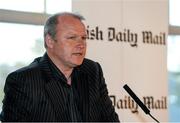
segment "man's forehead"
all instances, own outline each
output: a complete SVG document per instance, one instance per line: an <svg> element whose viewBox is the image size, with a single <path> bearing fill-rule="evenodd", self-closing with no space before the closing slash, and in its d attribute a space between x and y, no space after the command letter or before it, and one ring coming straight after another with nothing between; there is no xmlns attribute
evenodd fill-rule
<svg viewBox="0 0 180 123"><path fill-rule="evenodd" d="M65 23L72 22L70 23L75 22L81 22L81 20L71 15L63 15L58 17L58 22Z"/></svg>
<svg viewBox="0 0 180 123"><path fill-rule="evenodd" d="M77 28L81 27L85 28L85 26L83 22L80 22L82 21L72 16L60 16L58 19L58 26L62 28L65 28L63 27L68 28L76 28L77 26Z"/></svg>

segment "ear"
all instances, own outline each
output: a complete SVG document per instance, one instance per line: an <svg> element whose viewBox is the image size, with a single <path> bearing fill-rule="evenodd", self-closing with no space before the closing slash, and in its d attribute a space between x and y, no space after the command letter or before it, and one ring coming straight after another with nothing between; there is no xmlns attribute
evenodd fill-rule
<svg viewBox="0 0 180 123"><path fill-rule="evenodd" d="M45 38L45 42L47 46L47 48L53 48L54 44L54 42L52 38L48 33Z"/></svg>

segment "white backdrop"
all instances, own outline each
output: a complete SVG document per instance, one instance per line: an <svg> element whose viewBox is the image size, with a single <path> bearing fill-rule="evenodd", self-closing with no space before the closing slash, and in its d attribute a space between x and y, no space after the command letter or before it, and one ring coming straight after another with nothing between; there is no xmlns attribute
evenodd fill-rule
<svg viewBox="0 0 180 123"><path fill-rule="evenodd" d="M86 57L99 62L103 68L104 74L111 98L121 121L128 122L134 121L138 122L154 121L142 111L129 96L123 88L123 84L128 84L137 95L146 105L151 110L151 114L156 117L160 121L168 121L167 93L167 63L166 42L168 26L168 0L74 0L72 4L73 6L73 11L82 14L86 19L85 23L86 25L89 38L87 42L88 48Z"/></svg>

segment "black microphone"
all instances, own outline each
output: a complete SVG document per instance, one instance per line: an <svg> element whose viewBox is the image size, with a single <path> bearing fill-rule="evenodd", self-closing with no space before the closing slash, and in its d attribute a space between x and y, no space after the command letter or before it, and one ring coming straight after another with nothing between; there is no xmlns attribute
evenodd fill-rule
<svg viewBox="0 0 180 123"><path fill-rule="evenodd" d="M149 115L158 123L160 122L150 114L150 111L143 103L136 95L129 87L126 83L123 87L134 100L141 108L145 113Z"/></svg>

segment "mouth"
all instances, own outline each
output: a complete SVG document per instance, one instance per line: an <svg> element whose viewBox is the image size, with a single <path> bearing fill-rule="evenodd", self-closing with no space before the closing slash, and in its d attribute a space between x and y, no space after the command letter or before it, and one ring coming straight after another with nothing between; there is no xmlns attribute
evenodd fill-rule
<svg viewBox="0 0 180 123"><path fill-rule="evenodd" d="M73 53L73 55L78 56L82 56L84 54L82 53Z"/></svg>

